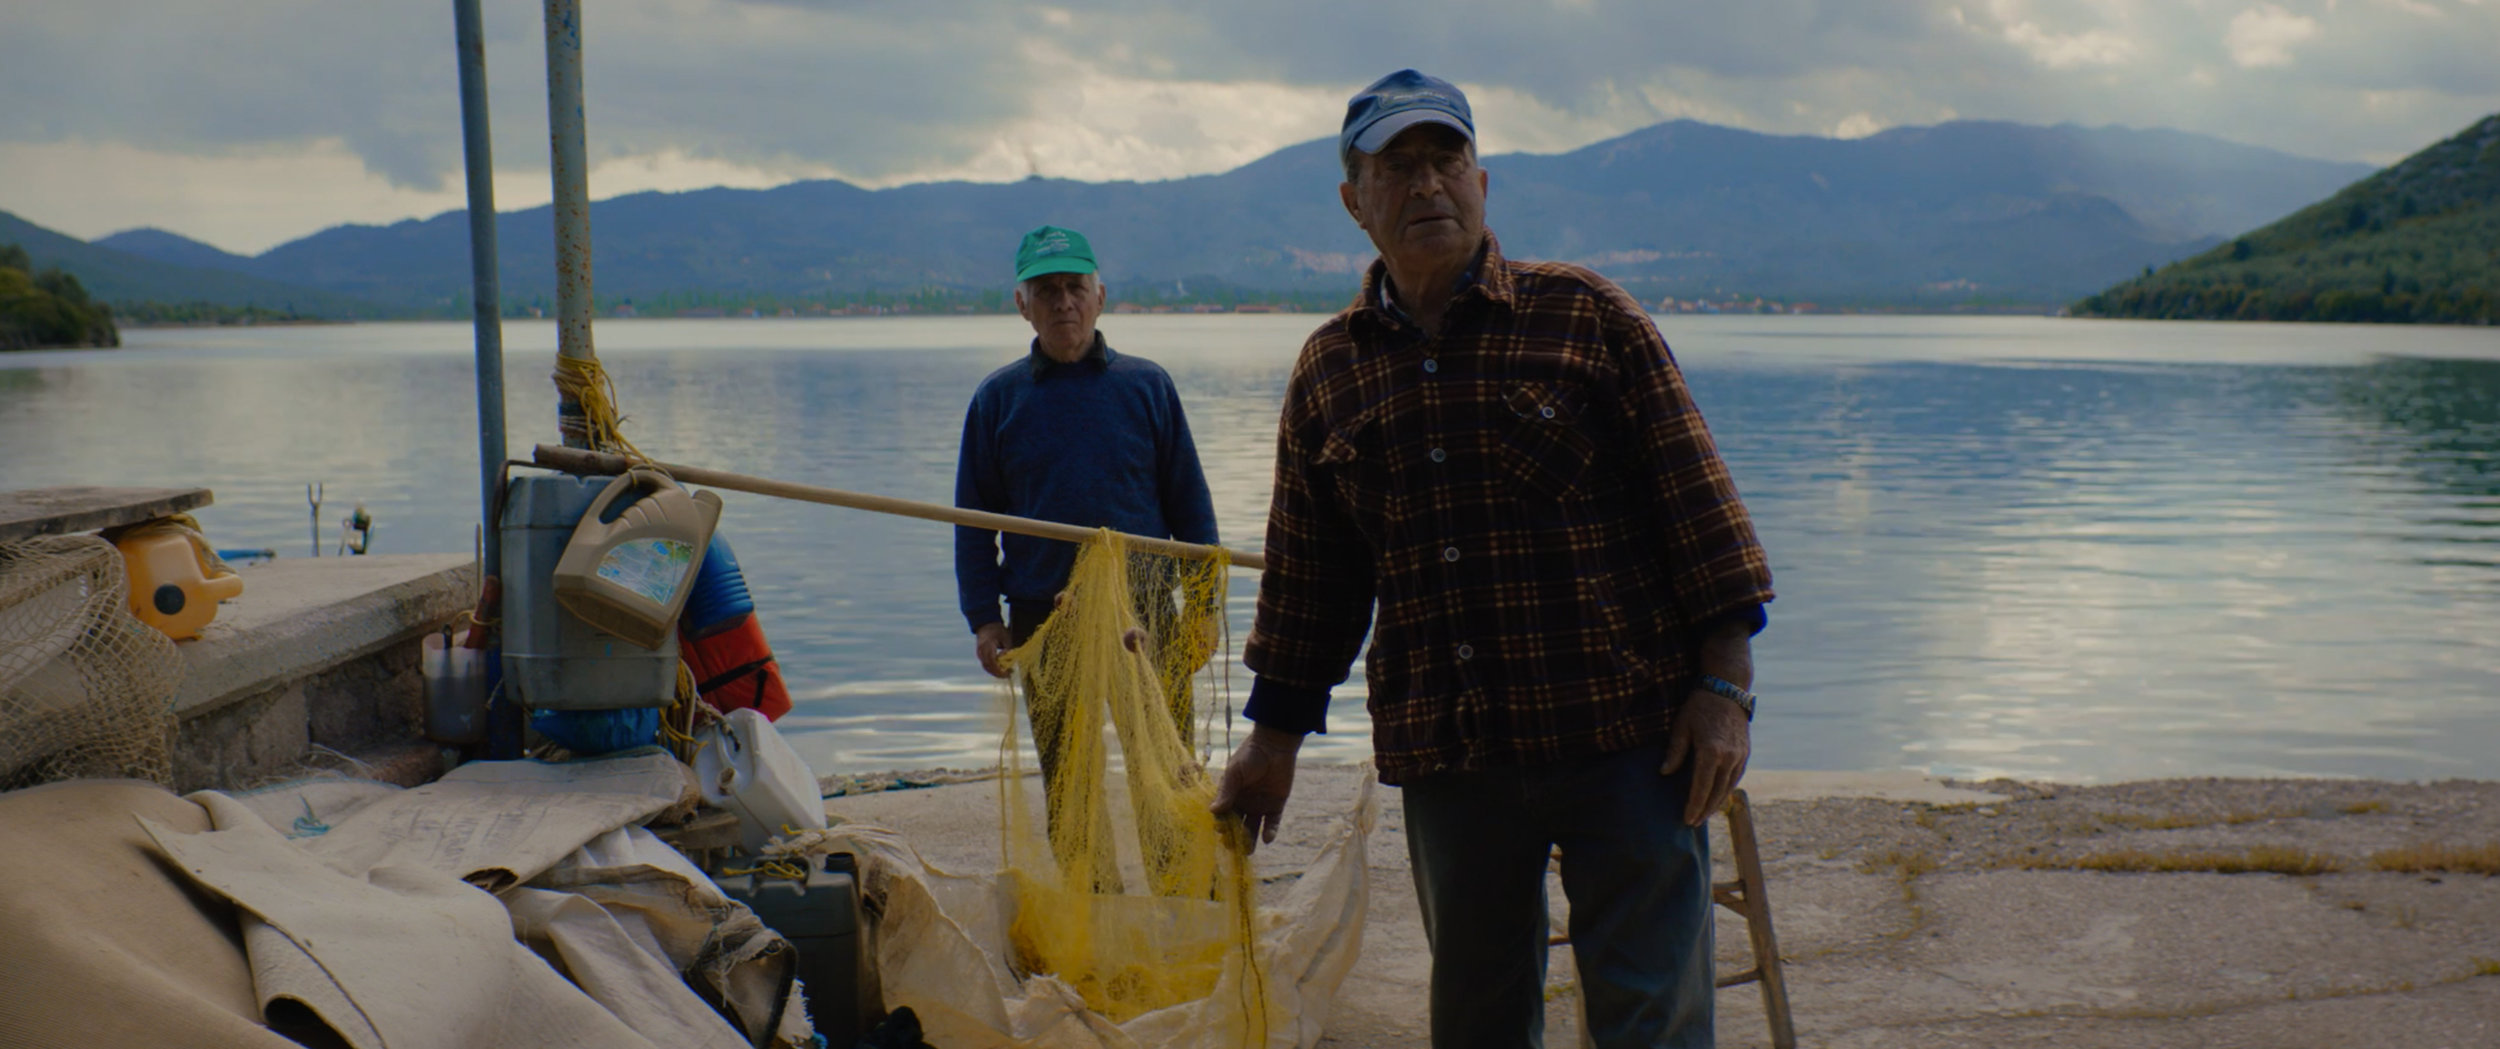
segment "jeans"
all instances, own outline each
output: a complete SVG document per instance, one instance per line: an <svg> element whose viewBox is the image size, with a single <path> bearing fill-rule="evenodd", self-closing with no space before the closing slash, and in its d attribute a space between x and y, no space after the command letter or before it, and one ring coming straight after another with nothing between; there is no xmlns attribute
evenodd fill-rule
<svg viewBox="0 0 2500 1049"><path fill-rule="evenodd" d="M1559 846L1571 941L1591 1036L1597 1047L1707 1047L1713 1045L1712 919L1708 831L1682 823L1690 782L1689 767L1668 778L1658 774L1665 748L1651 747L1548 764L1437 774L1408 782L1402 791L1413 874L1433 961L1430 998L1432 1042L1435 1049L1542 1046L1549 928L1545 882L1549 851Z"/></svg>

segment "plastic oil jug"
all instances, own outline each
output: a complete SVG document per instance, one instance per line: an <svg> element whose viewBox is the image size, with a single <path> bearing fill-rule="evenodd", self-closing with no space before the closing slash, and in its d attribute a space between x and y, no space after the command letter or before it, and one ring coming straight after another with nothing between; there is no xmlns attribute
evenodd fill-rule
<svg viewBox="0 0 2500 1049"><path fill-rule="evenodd" d="M131 608L136 617L176 640L196 639L217 614L217 602L239 596L245 587L242 579L211 559L193 532L175 525L140 527L121 533L113 542L123 556L128 577Z"/></svg>
<svg viewBox="0 0 2500 1049"><path fill-rule="evenodd" d="M694 762L699 789L706 802L731 811L739 817L743 851L756 855L769 838L785 836L785 827L795 830L821 829L827 826L821 792L812 771L765 717L751 709L739 709L697 733L701 741Z"/></svg>
<svg viewBox="0 0 2500 1049"><path fill-rule="evenodd" d="M555 569L588 509L609 488L612 478L551 474L511 477L499 520L502 537L502 681L509 697L531 711L570 710L580 711L667 707L674 699L680 668L678 643L672 635L657 649L646 649L584 621L556 600L553 583Z"/></svg>
<svg viewBox="0 0 2500 1049"><path fill-rule="evenodd" d="M691 592L696 567L701 564L723 505L715 493L691 493L659 469L639 465L613 480L585 512L556 567L551 584L557 601L583 621L646 649L658 650L674 633L677 617Z"/></svg>

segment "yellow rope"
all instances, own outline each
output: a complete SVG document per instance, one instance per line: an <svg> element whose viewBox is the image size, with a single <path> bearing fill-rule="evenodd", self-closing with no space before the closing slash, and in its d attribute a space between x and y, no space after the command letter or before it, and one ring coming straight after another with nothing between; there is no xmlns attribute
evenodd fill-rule
<svg viewBox="0 0 2500 1049"><path fill-rule="evenodd" d="M679 663L674 702L664 711L660 720L660 731L671 751L682 762L691 765L700 741L695 733L705 723L719 717L718 713L701 700L697 684L688 665L682 659Z"/></svg>
<svg viewBox="0 0 2500 1049"><path fill-rule="evenodd" d="M761 873L769 876L804 882L809 877L806 869L794 863L780 860L766 860L753 867L743 868L725 868L720 873L724 876L741 876Z"/></svg>
<svg viewBox="0 0 2500 1049"><path fill-rule="evenodd" d="M621 426L625 418L618 410L614 384L596 358L559 357L552 379L561 393L582 408L586 442L591 449L623 455L636 461L647 462L652 460L621 433Z"/></svg>
<svg viewBox="0 0 2500 1049"><path fill-rule="evenodd" d="M726 877L761 873L766 875L800 881L806 881L815 857L831 851L833 845L828 839L826 830L803 831L786 823L780 827L781 834L767 841L757 862L753 867L724 869L720 873Z"/></svg>

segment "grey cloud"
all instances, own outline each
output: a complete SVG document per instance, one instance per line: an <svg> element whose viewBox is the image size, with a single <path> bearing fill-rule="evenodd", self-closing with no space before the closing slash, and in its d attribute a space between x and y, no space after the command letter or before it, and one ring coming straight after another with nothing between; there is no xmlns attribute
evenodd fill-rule
<svg viewBox="0 0 2500 1049"><path fill-rule="evenodd" d="M1849 0L1771 0L1723 6L1594 1L1584 8L1484 0L1356 5L1321 0L1215 5L1177 15L1140 0L1070 4L1079 14L1068 34L1118 43L1117 53L1156 58L1192 75L1269 77L1352 87L1399 64L1413 64L1465 82L1514 87L1568 113L1653 85L1711 99L1762 131L1817 132L1845 113L1866 109L1889 122L1930 122L1943 113L2034 122L2173 124L2211 113L2191 130L2333 157L2409 149L2500 105L2500 67L2488 49L2500 35L2500 5L2448 5L2446 17L2426 18L2379 4L2292 0L2287 10L2317 19L2321 32L2298 46L2288 69L2240 70L2222 45L2233 17L2258 4L2101 4L2064 0L2017 5L2016 17L2002 21L1981 3L1871 4ZM2008 36L2018 21L2047 34L2108 33L2128 42L2128 58L2118 65L2047 69ZM2413 91L2440 97L2406 120L2361 111L2360 91ZM2221 79L2213 88L2195 87L2188 78L2200 66ZM1129 71L1143 75L1145 61L1132 57Z"/></svg>
<svg viewBox="0 0 2500 1049"><path fill-rule="evenodd" d="M1601 1L1585 6L1468 0L1351 4L1336 0L1280 0L1257 4L1202 4L1178 11L1140 0L1069 4L1078 17L1061 35L1071 45L1118 43L1130 58L1120 66L1131 75L1153 75L1159 63L1184 76L1224 79L1260 77L1354 89L1384 72L1409 64L1459 80L1517 88L1567 112L1612 88L1634 86L1663 69L1681 69L1732 78L1779 79L1852 64L1890 66L1931 40L1939 21L1932 9L1905 5L1766 0L1720 6Z"/></svg>
<svg viewBox="0 0 2500 1049"><path fill-rule="evenodd" d="M457 149L456 130L428 106L451 95L449 14L430 5L347 5L284 1L165 11L130 3L61 4L27 19L11 14L11 31L0 37L0 84L14 103L0 109L0 139L15 141L101 140L189 152L209 152L325 136L342 137L364 154L375 171L405 185L432 185ZM410 39L440 40L436 49L408 46Z"/></svg>
<svg viewBox="0 0 2500 1049"><path fill-rule="evenodd" d="M934 4L887 0L612 0L585 11L592 141L603 154L682 152L781 171L831 167L870 180L959 166L1027 116L1055 71L1037 57L1039 44L1111 73L1151 80L1268 81L1346 91L1401 64L1528 96L1555 111L1635 125L1672 114L1647 100L1659 91L1706 103L1711 114L1761 131L1816 134L1859 112L1886 123L1930 123L1943 116L2175 126L2331 158L2406 152L2500 105L2500 67L2488 53L2500 33L2500 3L2446 6L2445 18L2422 18L2383 4L2288 0L2282 5L2321 24L2286 69L2239 70L2221 44L2232 17L2255 4L2039 0L2014 6L2043 33L2120 33L2134 48L2124 65L2047 69L2010 40L1985 1L1753 0L1737 4L1613 0L1536 4L1507 0L1274 0L1256 4L1064 0L1065 25L1034 3L1010 0ZM378 173L405 187L445 187L460 161L449 4L241 0L189 6L98 0L13 11L0 43L0 97L41 102L0 107L0 141L97 140L197 153L338 137ZM536 3L487 4L499 167L544 166L543 40ZM1222 125L1174 120L1167 131L1177 143ZM2389 97L2378 111L2363 106L2363 91ZM2190 81L2200 67L2218 79L2209 89Z"/></svg>
<svg viewBox="0 0 2500 1049"><path fill-rule="evenodd" d="M873 177L949 161L977 146L987 128L1022 115L1027 102L1021 86L1032 72L1009 36L977 22L926 18L904 25L880 14L846 11L775 13L774 18L799 18L807 32L787 35L757 32L753 25L725 24L670 26L651 22L607 28L597 40L594 127L607 148L621 152L673 147L703 155L745 160L802 159Z"/></svg>

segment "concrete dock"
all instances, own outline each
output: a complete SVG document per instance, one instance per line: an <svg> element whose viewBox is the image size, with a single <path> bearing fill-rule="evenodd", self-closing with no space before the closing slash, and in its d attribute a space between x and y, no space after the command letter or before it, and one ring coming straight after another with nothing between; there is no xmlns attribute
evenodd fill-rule
<svg viewBox="0 0 2500 1049"><path fill-rule="evenodd" d="M424 712L418 665L419 638L473 605L478 586L475 562L462 555L379 555L366 557L285 559L237 568L246 585L243 595L225 602L201 638L178 645L185 665L173 703L178 723L174 752L176 788L235 788L321 766L323 758L354 763L356 773L412 786L442 773L440 754L422 739Z"/></svg>
<svg viewBox="0 0 2500 1049"><path fill-rule="evenodd" d="M2008 782L1949 784L1909 773L1759 773L1747 776L1800 1045L1820 1047L2377 1047L2487 1049L2500 1044L2500 782L2453 781L2425 785L2345 780L2181 780L2080 787ZM1370 907L1362 954L1322 1044L1350 1049L1425 1047L1429 966L1407 866L1402 815L1392 788L1371 846ZM995 784L968 783L830 798L830 812L903 830L932 861L958 869L995 870L998 833ZM1257 854L1263 873L1308 863L1364 773L1350 767L1305 767L1279 842ZM1718 992L1719 1045L1769 1046L1760 991L1748 984ZM1549 971L1548 1045L1578 1042L1568 948L1555 949ZM1722 973L1751 965L1742 920L1722 908L1715 943ZM1557 879L1549 892L1557 922L1566 911Z"/></svg>
<svg viewBox="0 0 2500 1049"><path fill-rule="evenodd" d="M318 769L344 770L409 786L433 778L444 769L440 750L422 739L424 712L419 663L420 639L475 604L480 581L477 564L468 556L418 554L272 560L235 569L244 591L222 602L198 638L177 642L178 667L163 668L176 685L170 698L172 785L180 789L237 788ZM214 504L209 488L68 487L0 491L0 544L156 521Z"/></svg>

